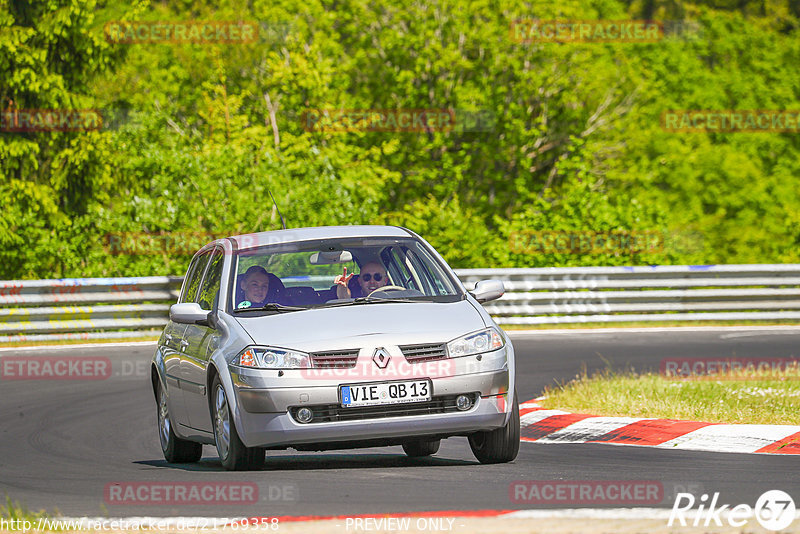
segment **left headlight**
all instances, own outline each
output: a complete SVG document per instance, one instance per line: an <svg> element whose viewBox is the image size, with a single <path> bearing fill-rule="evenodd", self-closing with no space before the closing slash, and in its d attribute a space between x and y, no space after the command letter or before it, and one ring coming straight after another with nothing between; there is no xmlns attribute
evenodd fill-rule
<svg viewBox="0 0 800 534"><path fill-rule="evenodd" d="M493 326L481 331L463 336L452 341L447 344L448 356L452 358L477 354L499 349L504 346L504 341L502 336Z"/></svg>
<svg viewBox="0 0 800 534"><path fill-rule="evenodd" d="M311 368L311 364L309 355L305 353L271 347L249 347L243 351L233 360L233 364L243 367L249 367L267 369L298 369Z"/></svg>

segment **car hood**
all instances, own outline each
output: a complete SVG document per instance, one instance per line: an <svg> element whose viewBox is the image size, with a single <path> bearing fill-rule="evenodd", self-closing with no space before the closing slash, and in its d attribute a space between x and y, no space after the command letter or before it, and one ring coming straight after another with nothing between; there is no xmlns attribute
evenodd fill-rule
<svg viewBox="0 0 800 534"><path fill-rule="evenodd" d="M450 303L376 303L307 310L259 317L236 317L256 344L288 348L304 351L334 350L356 348L374 344L397 345L446 342L465 334L486 327L480 314L467 300Z"/></svg>

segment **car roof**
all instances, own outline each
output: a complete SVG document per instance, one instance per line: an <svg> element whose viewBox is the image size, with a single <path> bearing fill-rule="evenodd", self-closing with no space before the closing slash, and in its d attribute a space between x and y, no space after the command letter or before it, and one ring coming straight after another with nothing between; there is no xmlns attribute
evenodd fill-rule
<svg viewBox="0 0 800 534"><path fill-rule="evenodd" d="M330 226L294 228L233 236L227 238L234 241L240 251L267 245L322 239L369 237L410 237L415 234L404 228L395 226L369 225L350 225L346 226Z"/></svg>

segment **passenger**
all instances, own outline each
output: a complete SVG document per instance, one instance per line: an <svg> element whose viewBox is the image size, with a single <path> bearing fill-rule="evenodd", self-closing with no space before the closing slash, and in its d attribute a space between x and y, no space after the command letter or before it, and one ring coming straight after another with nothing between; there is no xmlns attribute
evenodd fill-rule
<svg viewBox="0 0 800 534"><path fill-rule="evenodd" d="M283 297L283 285L279 278L273 274L269 273L261 266L251 266L240 278L239 286L240 292L240 297L236 308L261 307L268 303L273 302L286 305L289 305Z"/></svg>
<svg viewBox="0 0 800 534"><path fill-rule="evenodd" d="M344 267L343 274L336 277L334 281L337 293L337 297L341 299L367 296L372 292L381 287L388 285L388 278L386 270L380 263L374 262L369 262L362 267L357 279L357 284L349 284L350 280L355 275L352 273L348 275L346 267Z"/></svg>

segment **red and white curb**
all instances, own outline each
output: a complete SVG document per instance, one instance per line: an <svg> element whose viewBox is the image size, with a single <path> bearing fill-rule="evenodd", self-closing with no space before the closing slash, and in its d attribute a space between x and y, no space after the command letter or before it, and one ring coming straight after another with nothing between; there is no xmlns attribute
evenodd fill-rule
<svg viewBox="0 0 800 534"><path fill-rule="evenodd" d="M800 454L800 425L723 424L665 419L597 416L545 409L534 400L520 404L521 441L541 443L602 443L619 445L651 446L655 448L720 452L786 454Z"/></svg>

